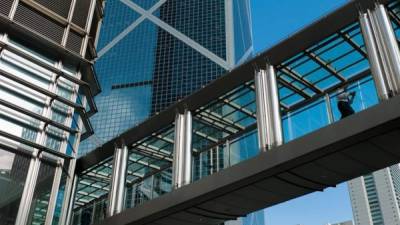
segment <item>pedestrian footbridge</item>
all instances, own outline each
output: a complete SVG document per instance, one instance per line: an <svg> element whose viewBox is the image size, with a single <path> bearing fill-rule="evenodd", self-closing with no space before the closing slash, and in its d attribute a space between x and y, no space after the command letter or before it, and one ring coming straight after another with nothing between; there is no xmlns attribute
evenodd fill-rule
<svg viewBox="0 0 400 225"><path fill-rule="evenodd" d="M102 224L158 224L162 225L179 224L217 224L244 216L250 213L315 191L322 191L326 188L359 176L391 165L400 162L400 96L389 101L385 102L338 122L285 144L238 164L166 194L160 197L144 203L107 219Z"/></svg>
<svg viewBox="0 0 400 225"><path fill-rule="evenodd" d="M75 197L70 204L70 222L75 225L101 224L140 225L144 224L161 225L192 225L219 224L306 194L325 189L357 177L400 162L400 52L398 42L400 38L400 3L396 1L354 0L273 47L261 53L200 90L178 102L135 127L131 128L77 161L75 181ZM351 105L356 113L342 120L337 105L337 95L342 92L343 87L347 87L347 92L355 92L355 98Z"/></svg>

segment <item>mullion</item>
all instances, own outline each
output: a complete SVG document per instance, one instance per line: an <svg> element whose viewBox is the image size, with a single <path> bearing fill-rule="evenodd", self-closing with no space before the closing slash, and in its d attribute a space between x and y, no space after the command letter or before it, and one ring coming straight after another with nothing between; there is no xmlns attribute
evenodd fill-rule
<svg viewBox="0 0 400 225"><path fill-rule="evenodd" d="M340 80L343 82L347 80L342 76L339 74L338 74L336 70L330 66L330 63L328 63L319 57L314 53L313 52L309 52L307 51L306 53L312 60L318 64L325 70L335 76Z"/></svg>
<svg viewBox="0 0 400 225"><path fill-rule="evenodd" d="M281 68L281 72L286 75L295 80L290 82L288 83L292 84L295 81L296 81L302 84L306 87L307 87L316 93L321 93L322 91L318 88L316 87L311 83L305 79L293 69L287 66ZM302 91L306 88L300 90L302 90Z"/></svg>

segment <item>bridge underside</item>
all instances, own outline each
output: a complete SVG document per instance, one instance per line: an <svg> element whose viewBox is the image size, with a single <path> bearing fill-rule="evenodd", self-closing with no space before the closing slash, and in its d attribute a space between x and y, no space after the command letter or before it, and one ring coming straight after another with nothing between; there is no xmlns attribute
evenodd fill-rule
<svg viewBox="0 0 400 225"><path fill-rule="evenodd" d="M136 224L168 225L172 224L191 225L218 224L285 201L316 191L322 191L328 187L333 187L340 183L394 164L400 162L400 96L390 100L300 138L251 159L212 175L153 200L109 218L101 224Z"/></svg>

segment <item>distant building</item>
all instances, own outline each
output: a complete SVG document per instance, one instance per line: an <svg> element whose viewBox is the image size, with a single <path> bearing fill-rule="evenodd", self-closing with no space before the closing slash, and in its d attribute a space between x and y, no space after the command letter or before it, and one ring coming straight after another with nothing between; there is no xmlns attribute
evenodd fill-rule
<svg viewBox="0 0 400 225"><path fill-rule="evenodd" d="M348 182L351 201L355 223L355 225L376 225L380 224L385 225L400 224L400 211L399 207L400 193L400 167L398 164L352 180Z"/></svg>
<svg viewBox="0 0 400 225"><path fill-rule="evenodd" d="M335 223L333 224L329 223L326 225L354 225L353 221L344 221L346 222Z"/></svg>

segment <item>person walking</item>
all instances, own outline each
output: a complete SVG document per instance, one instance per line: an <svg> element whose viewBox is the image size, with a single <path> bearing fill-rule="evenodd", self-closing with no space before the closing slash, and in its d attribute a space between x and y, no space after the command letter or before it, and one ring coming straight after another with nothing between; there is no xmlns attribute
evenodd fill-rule
<svg viewBox="0 0 400 225"><path fill-rule="evenodd" d="M351 107L351 103L352 104L356 94L353 90L353 92L348 92L347 90L347 86L345 86L337 91L339 93L337 97L338 103L338 108L341 114L341 119L342 119L355 113L354 109Z"/></svg>

